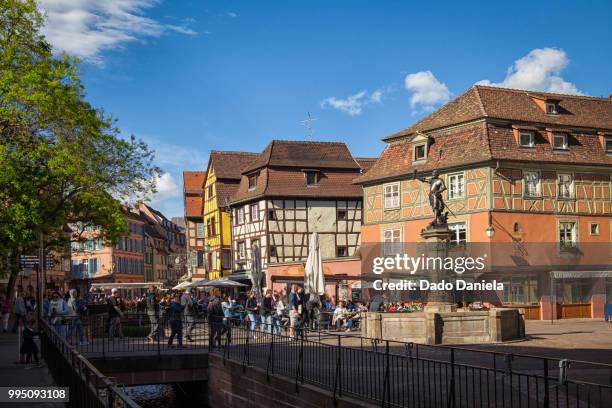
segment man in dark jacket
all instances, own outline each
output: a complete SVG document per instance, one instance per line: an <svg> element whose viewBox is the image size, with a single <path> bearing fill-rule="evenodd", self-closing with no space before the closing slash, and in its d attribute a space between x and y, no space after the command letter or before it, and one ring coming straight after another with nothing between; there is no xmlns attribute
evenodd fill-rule
<svg viewBox="0 0 612 408"><path fill-rule="evenodd" d="M180 295L177 293L175 293L172 301L170 304L168 312L169 314L169 321L171 329L171 334L167 344L172 347L174 338L176 337L178 341L178 346L182 348L183 332L183 315L185 307L181 304Z"/></svg>
<svg viewBox="0 0 612 408"><path fill-rule="evenodd" d="M224 315L222 305L221 306L222 301L220 297L220 292L218 288L213 288L210 299L209 298L208 312L210 327L209 348L212 349L216 342L217 347L221 347L221 338L223 331L223 323Z"/></svg>
<svg viewBox="0 0 612 408"><path fill-rule="evenodd" d="M147 338L151 341L160 341L159 318L159 305L156 294L157 288L154 286L150 286L146 298L146 312L149 318L150 322L151 329L149 334Z"/></svg>

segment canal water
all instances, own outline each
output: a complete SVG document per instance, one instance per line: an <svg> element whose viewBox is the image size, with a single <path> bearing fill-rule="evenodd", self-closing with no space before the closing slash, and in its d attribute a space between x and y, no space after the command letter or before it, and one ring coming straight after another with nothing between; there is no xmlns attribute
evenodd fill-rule
<svg viewBox="0 0 612 408"><path fill-rule="evenodd" d="M159 385L152 385L129 387L125 388L126 393L143 408L176 408L188 406L207 407L207 401L197 401L192 397L186 395L179 385L157 384Z"/></svg>

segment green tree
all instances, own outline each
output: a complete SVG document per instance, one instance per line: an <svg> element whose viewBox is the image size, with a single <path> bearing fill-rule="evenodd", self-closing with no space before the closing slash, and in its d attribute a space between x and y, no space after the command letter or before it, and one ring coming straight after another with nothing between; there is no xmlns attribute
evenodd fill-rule
<svg viewBox="0 0 612 408"><path fill-rule="evenodd" d="M154 190L154 182L161 172L153 163L153 153L144 142L132 137L127 140L121 137L113 119L102 111L91 106L85 99L84 89L78 75L78 60L66 55L54 56L51 47L40 32L44 17L33 0L0 0L0 259L4 260L0 273L9 273L8 293L12 292L21 254L33 253L38 244L39 233L44 235L46 247L62 248L67 242L66 225L79 221L99 226L104 239L113 244L125 231L126 225L120 203L131 197L145 197Z"/></svg>

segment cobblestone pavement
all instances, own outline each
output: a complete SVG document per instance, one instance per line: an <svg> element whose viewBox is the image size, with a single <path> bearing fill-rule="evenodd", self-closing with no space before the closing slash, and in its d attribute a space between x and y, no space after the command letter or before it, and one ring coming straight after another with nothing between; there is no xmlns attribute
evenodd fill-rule
<svg viewBox="0 0 612 408"><path fill-rule="evenodd" d="M18 335L10 333L2 333L0 336L0 384L5 387L12 386L28 386L32 387L39 386L53 386L54 382L45 365L36 366L32 364L19 364L18 343ZM65 406L61 403L37 403L36 407L40 408ZM28 406L27 403L16 404L12 403L0 403L0 407L5 406Z"/></svg>

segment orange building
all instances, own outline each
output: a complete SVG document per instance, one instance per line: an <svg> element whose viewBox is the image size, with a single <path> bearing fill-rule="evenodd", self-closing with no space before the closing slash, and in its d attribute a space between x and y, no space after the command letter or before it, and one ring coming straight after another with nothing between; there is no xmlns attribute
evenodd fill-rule
<svg viewBox="0 0 612 408"><path fill-rule="evenodd" d="M420 242L420 231L433 219L428 200L428 185L417 179L438 169L447 187L443 197L449 210L449 226L454 233L451 244L457 247L480 243L497 255L488 279L502 280L505 289L496 293L499 304L526 307L527 317L543 319L567 317L602 317L605 302L612 303L612 272L610 252L612 237L611 209L612 185L612 99L544 93L475 85L458 97L406 129L386 137L387 147L370 170L356 181L364 187L364 223L361 230L362 245Z"/></svg>
<svg viewBox="0 0 612 408"><path fill-rule="evenodd" d="M100 283L113 282L121 283L144 282L145 225L147 221L137 212L123 208L129 234L121 237L115 246L108 246L99 236L98 230L95 226L78 223L71 226L72 231L70 277L73 286L85 290L89 282L96 282Z"/></svg>

